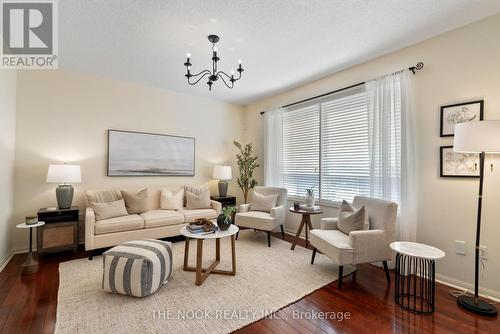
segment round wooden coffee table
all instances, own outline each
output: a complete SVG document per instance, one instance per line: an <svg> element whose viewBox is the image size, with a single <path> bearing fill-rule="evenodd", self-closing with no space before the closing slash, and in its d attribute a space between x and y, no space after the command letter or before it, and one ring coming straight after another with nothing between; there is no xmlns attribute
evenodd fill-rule
<svg viewBox="0 0 500 334"><path fill-rule="evenodd" d="M189 232L186 227L181 228L180 233L185 236L186 240L185 245L184 262L183 271L195 271L196 275L195 284L198 286L202 284L210 274L236 275L235 239L235 236L239 229L236 225L231 225L228 230L224 231L218 230L214 233L206 235L200 235ZM231 270L225 270L215 269L220 262L220 238L231 237L231 249L232 263ZM203 240L214 239L216 243L215 260L208 268L202 268L203 256ZM190 239L197 239L197 246L196 267L188 266L189 250L189 245Z"/></svg>
<svg viewBox="0 0 500 334"><path fill-rule="evenodd" d="M323 212L324 211L320 210L311 211L299 209L300 210L295 210L294 207L290 207L288 211L299 214L302 214L302 217L301 222L297 231L294 242L292 243L291 250L295 250L294 249L299 239L301 233L304 226L305 224L306 244L306 248L308 245L308 230L312 230L313 229L310 217L311 215L322 214Z"/></svg>

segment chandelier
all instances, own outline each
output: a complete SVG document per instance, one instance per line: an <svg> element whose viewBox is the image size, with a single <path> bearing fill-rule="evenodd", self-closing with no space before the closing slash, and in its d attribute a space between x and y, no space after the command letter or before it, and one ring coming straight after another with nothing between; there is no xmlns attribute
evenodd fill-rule
<svg viewBox="0 0 500 334"><path fill-rule="evenodd" d="M238 67L236 70L238 73L238 77L235 77L235 72L236 71L232 70L230 75L218 69L218 62L220 59L217 54L217 47L214 45L219 41L219 37L216 35L209 35L208 39L212 44L212 70L207 69L200 72L196 74L191 74L191 65L190 58L191 56L188 52L186 61L183 66L186 66L187 72L185 76L187 80L190 85L194 85L196 84L205 77L208 76L208 80L207 83L211 91L213 83L217 81L220 78L228 88L232 89L234 86L234 82L240 79L241 75L244 70L241 64L241 60L238 60Z"/></svg>

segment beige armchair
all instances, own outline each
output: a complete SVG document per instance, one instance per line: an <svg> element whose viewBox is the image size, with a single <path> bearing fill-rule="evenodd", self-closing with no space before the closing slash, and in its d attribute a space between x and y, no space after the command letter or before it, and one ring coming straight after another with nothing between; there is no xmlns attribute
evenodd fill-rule
<svg viewBox="0 0 500 334"><path fill-rule="evenodd" d="M337 229L337 218L323 218L321 221L321 228L311 230L311 244L314 248L311 260L311 264L313 264L317 249L339 265L338 274L338 289L342 287L343 267L345 265L376 262L382 261L388 283L390 285L390 277L387 265L387 261L392 258L392 252L389 246L394 239L398 205L396 203L379 199L358 196L354 198L353 206L357 208L365 206L369 216L369 225L368 229L349 232L349 236Z"/></svg>
<svg viewBox="0 0 500 334"><path fill-rule="evenodd" d="M283 224L285 223L286 215L287 194L287 190L283 188L258 186L253 191L266 196L274 194L278 194L278 198L276 207L272 208L270 212L252 211L252 204L244 204L239 206L238 212L235 217L235 224L241 228L251 228L255 230L263 231L267 232L268 242L268 246L271 247L271 238L270 233L279 226L281 227L282 238L284 239L284 235ZM238 238L239 232L235 237Z"/></svg>

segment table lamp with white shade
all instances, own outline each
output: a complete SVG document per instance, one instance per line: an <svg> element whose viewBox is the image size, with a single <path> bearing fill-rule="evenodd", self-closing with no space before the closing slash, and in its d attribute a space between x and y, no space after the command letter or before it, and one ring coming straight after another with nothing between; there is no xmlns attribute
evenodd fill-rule
<svg viewBox="0 0 500 334"><path fill-rule="evenodd" d="M476 231L475 266L475 289L473 297L463 295L458 298L457 303L462 307L472 312L486 316L497 316L497 311L495 306L479 298L479 266L480 244L481 218L483 190L485 155L487 153L496 154L500 154L500 121L475 121L455 125L454 151L461 153L480 153L480 177L477 218Z"/></svg>
<svg viewBox="0 0 500 334"><path fill-rule="evenodd" d="M81 183L81 170L80 165L64 164L51 164L48 168L46 183L57 183L60 185L56 189L56 193L57 201L59 209L69 209L72 203L74 192L74 188L69 184L74 183Z"/></svg>
<svg viewBox="0 0 500 334"><path fill-rule="evenodd" d="M219 192L219 196L222 197L226 197L227 195L228 184L227 180L229 180L232 178L232 174L231 167L229 166L223 166L217 165L219 166L214 166L213 173L213 178L219 180L218 186Z"/></svg>

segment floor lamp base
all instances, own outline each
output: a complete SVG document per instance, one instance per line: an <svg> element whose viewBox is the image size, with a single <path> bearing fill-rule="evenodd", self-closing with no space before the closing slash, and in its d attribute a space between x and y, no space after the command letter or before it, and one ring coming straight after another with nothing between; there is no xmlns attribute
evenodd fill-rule
<svg viewBox="0 0 500 334"><path fill-rule="evenodd" d="M481 299L469 296L460 296L457 300L457 304L463 308L467 310L480 315L492 317L497 316L497 310L494 305L488 303Z"/></svg>

